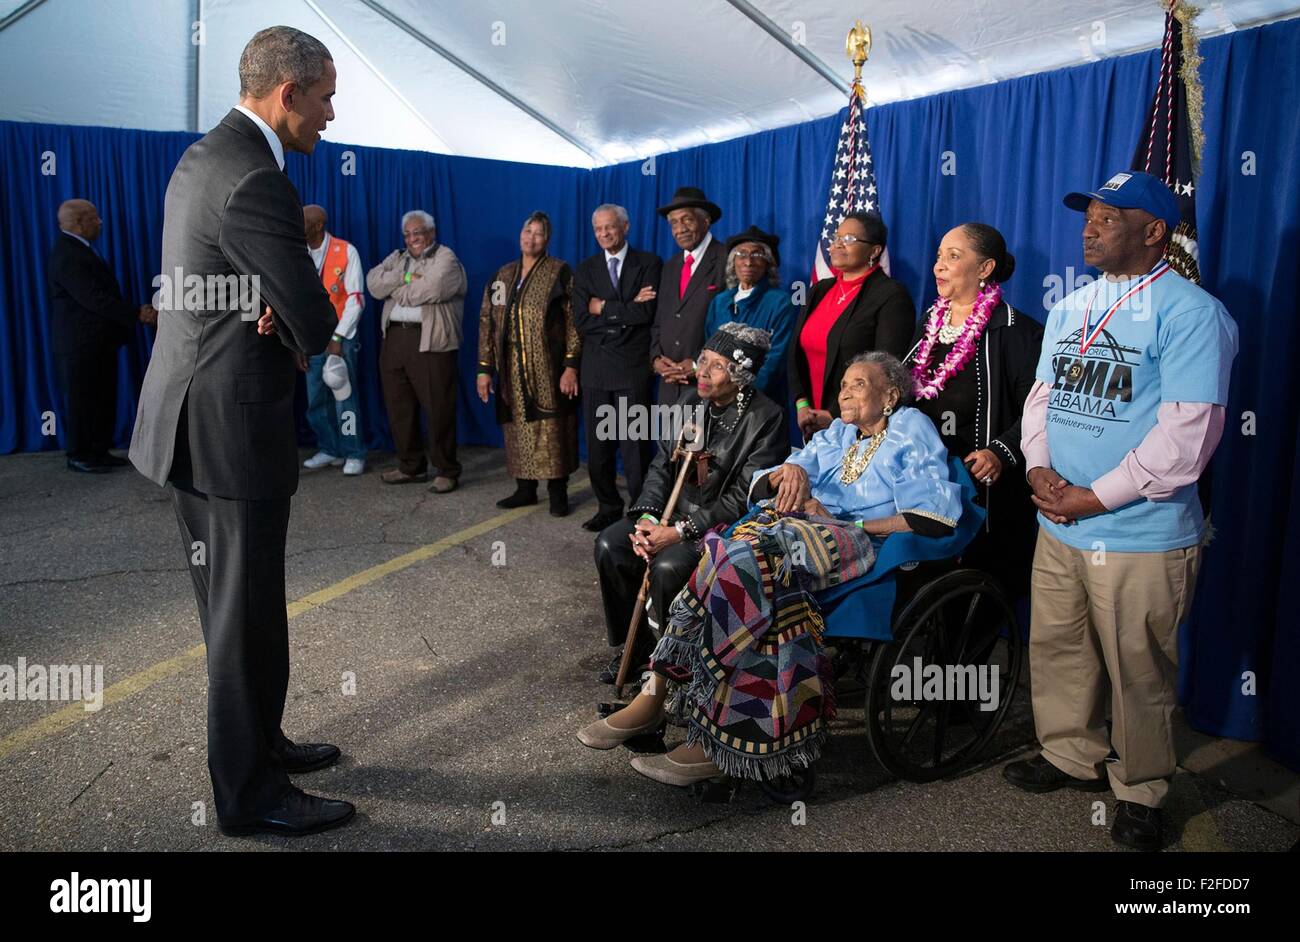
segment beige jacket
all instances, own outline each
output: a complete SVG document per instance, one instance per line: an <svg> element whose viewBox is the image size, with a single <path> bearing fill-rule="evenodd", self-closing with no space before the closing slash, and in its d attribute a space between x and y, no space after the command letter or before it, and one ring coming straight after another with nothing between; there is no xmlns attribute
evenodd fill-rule
<svg viewBox="0 0 1300 942"><path fill-rule="evenodd" d="M405 251L396 250L367 273L367 287L373 297L384 301L380 329L385 335L394 306L420 307L421 327L419 348L420 352L445 352L457 350L462 342L464 301L467 291L467 280L463 266L449 247L439 244L420 258L411 258ZM408 271L412 276L408 283L405 277Z"/></svg>

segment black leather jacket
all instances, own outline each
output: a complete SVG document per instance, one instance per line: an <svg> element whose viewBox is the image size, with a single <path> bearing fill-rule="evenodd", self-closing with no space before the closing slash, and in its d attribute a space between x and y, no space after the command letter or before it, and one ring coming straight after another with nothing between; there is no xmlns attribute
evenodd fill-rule
<svg viewBox="0 0 1300 942"><path fill-rule="evenodd" d="M705 448L709 452L708 475L703 487L696 485L692 473L684 486L671 519L660 523L673 524L682 520L687 538L697 540L717 524L732 524L747 511L747 496L754 472L781 464L791 451L784 413L773 401L751 387L746 396L749 401L732 432L723 431L721 423L729 425L735 420L736 404L729 406L719 421L710 418L708 404L704 403L706 437ZM671 493L680 466L669 460L674 442L663 440L647 473L641 494L629 513L635 518L647 513L660 517ZM682 396L677 405L691 410L703 402L696 391L692 390Z"/></svg>

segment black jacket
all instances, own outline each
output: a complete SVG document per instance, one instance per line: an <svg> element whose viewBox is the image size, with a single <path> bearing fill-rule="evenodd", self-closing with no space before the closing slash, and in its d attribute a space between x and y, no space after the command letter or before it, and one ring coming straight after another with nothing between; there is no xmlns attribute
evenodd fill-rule
<svg viewBox="0 0 1300 942"><path fill-rule="evenodd" d="M751 390L752 397L732 432L726 434L707 417L708 406L694 389L689 389L676 404L683 409L694 409L702 404L706 423L712 424L706 440L709 473L703 487L697 485L689 473L671 520L663 523L687 522L687 534L696 540L715 525L733 523L747 512L749 486L756 472L783 463L791 451L783 410L759 391ZM629 513L635 518L646 512L660 517L674 486L679 465L668 460L674 449L675 442L663 440L648 471L639 497Z"/></svg>
<svg viewBox="0 0 1300 942"><path fill-rule="evenodd" d="M850 360L860 353L876 350L888 352L901 359L905 354L916 327L916 310L904 285L878 269L868 277L851 305L836 321L829 333L826 363L824 374L822 407L834 417L839 417L838 395L843 375ZM790 346L789 361L790 390L793 401L812 398L808 361L801 342L802 331L810 314L837 282L832 278L816 282L806 304L801 310Z"/></svg>
<svg viewBox="0 0 1300 942"><path fill-rule="evenodd" d="M165 484L172 472L178 429L187 426L193 488L228 499L256 500L286 498L296 491L299 461L293 409L297 376L295 353L322 353L339 321L309 255L303 235L302 208L296 189L277 165L262 131L243 113L233 109L213 130L186 150L172 175L166 191L162 239L162 273L168 278L181 271L186 281L197 275L209 284L234 276L258 276L261 294L254 310L243 310L239 291L216 292L197 308L187 306L189 295L177 286L169 310L165 298L160 303L157 337L145 376L130 451L133 465L157 484ZM257 334L256 315L268 304L274 310L275 335Z"/></svg>
<svg viewBox="0 0 1300 942"><path fill-rule="evenodd" d="M626 389L650 379L651 326L655 318L656 300L633 304L632 300L645 285L659 290L662 263L656 255L629 247L619 272L619 285L616 292L611 282L603 250L581 262L575 271L572 300L575 325L582 339L580 382L583 387L607 390ZM591 298L606 300L605 309L599 316L587 312Z"/></svg>
<svg viewBox="0 0 1300 942"><path fill-rule="evenodd" d="M1041 324L1003 302L993 313L978 342L975 356L965 369L976 368L979 386L977 398L980 405L975 416L976 449L986 448L997 454L1003 465L1002 473L992 488L976 482L979 499L987 511L984 529L997 543L995 554L1002 557L1000 568L1010 587L1018 591L1025 590L1036 529L1036 512L1025 477L1024 459L1020 445L1023 408L1034 382L1044 330ZM925 318L919 324L905 362L909 369L925 329Z"/></svg>
<svg viewBox="0 0 1300 942"><path fill-rule="evenodd" d="M698 266L693 270L685 296L679 299L680 282L685 254L681 250L664 263L658 289L655 320L652 326L650 359L665 356L675 361L697 358L703 346L705 326L708 310L714 297L725 288L726 248L715 234ZM659 397L661 403L671 404L676 402L692 387L661 383Z"/></svg>
<svg viewBox="0 0 1300 942"><path fill-rule="evenodd" d="M99 349L110 349L127 342L138 319L138 308L124 298L114 273L100 256L73 236L61 232L52 248L47 269L51 317L51 349L56 356Z"/></svg>

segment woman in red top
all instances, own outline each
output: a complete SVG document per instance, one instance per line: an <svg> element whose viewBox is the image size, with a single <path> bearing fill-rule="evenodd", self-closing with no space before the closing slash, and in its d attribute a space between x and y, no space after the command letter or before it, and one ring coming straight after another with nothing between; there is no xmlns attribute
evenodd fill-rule
<svg viewBox="0 0 1300 942"><path fill-rule="evenodd" d="M910 347L917 317L913 303L904 286L884 273L878 265L886 244L887 230L879 214L855 212L845 215L830 246L830 262L838 274L815 284L797 323L789 359L790 385L797 409L797 422L806 439L827 426L838 413L837 394L848 362L856 355L873 350L885 351L901 359Z"/></svg>

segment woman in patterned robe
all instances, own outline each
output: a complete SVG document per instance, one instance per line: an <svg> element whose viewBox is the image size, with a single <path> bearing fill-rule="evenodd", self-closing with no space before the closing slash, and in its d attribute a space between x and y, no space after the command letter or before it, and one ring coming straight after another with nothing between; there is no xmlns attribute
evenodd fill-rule
<svg viewBox="0 0 1300 942"><path fill-rule="evenodd" d="M551 515L568 515L567 478L578 466L577 398L580 339L574 325L571 304L572 270L565 262L545 254L552 227L546 213L534 212L526 220L520 235L521 257L503 266L485 288L480 317L477 392L484 404L495 390L497 419L503 429L509 474L517 480L516 492L496 503L502 509L536 504L539 479L547 479Z"/></svg>
<svg viewBox="0 0 1300 942"><path fill-rule="evenodd" d="M725 774L746 778L776 778L819 758L828 720L834 717L833 673L821 642L821 615L814 593L865 574L875 562L875 540L903 530L936 537L952 533L962 513L960 486L950 478L945 447L929 418L903 404L911 394L911 377L894 356L876 351L856 357L845 371L839 397L840 416L780 466L756 472L750 496L758 507L730 531L706 535L703 557L690 582L669 607L669 624L652 657L650 678L632 703L603 722L632 736L653 730L662 722L669 679L683 686L688 740L666 755L639 755L632 760L633 769L661 783L682 786Z"/></svg>

